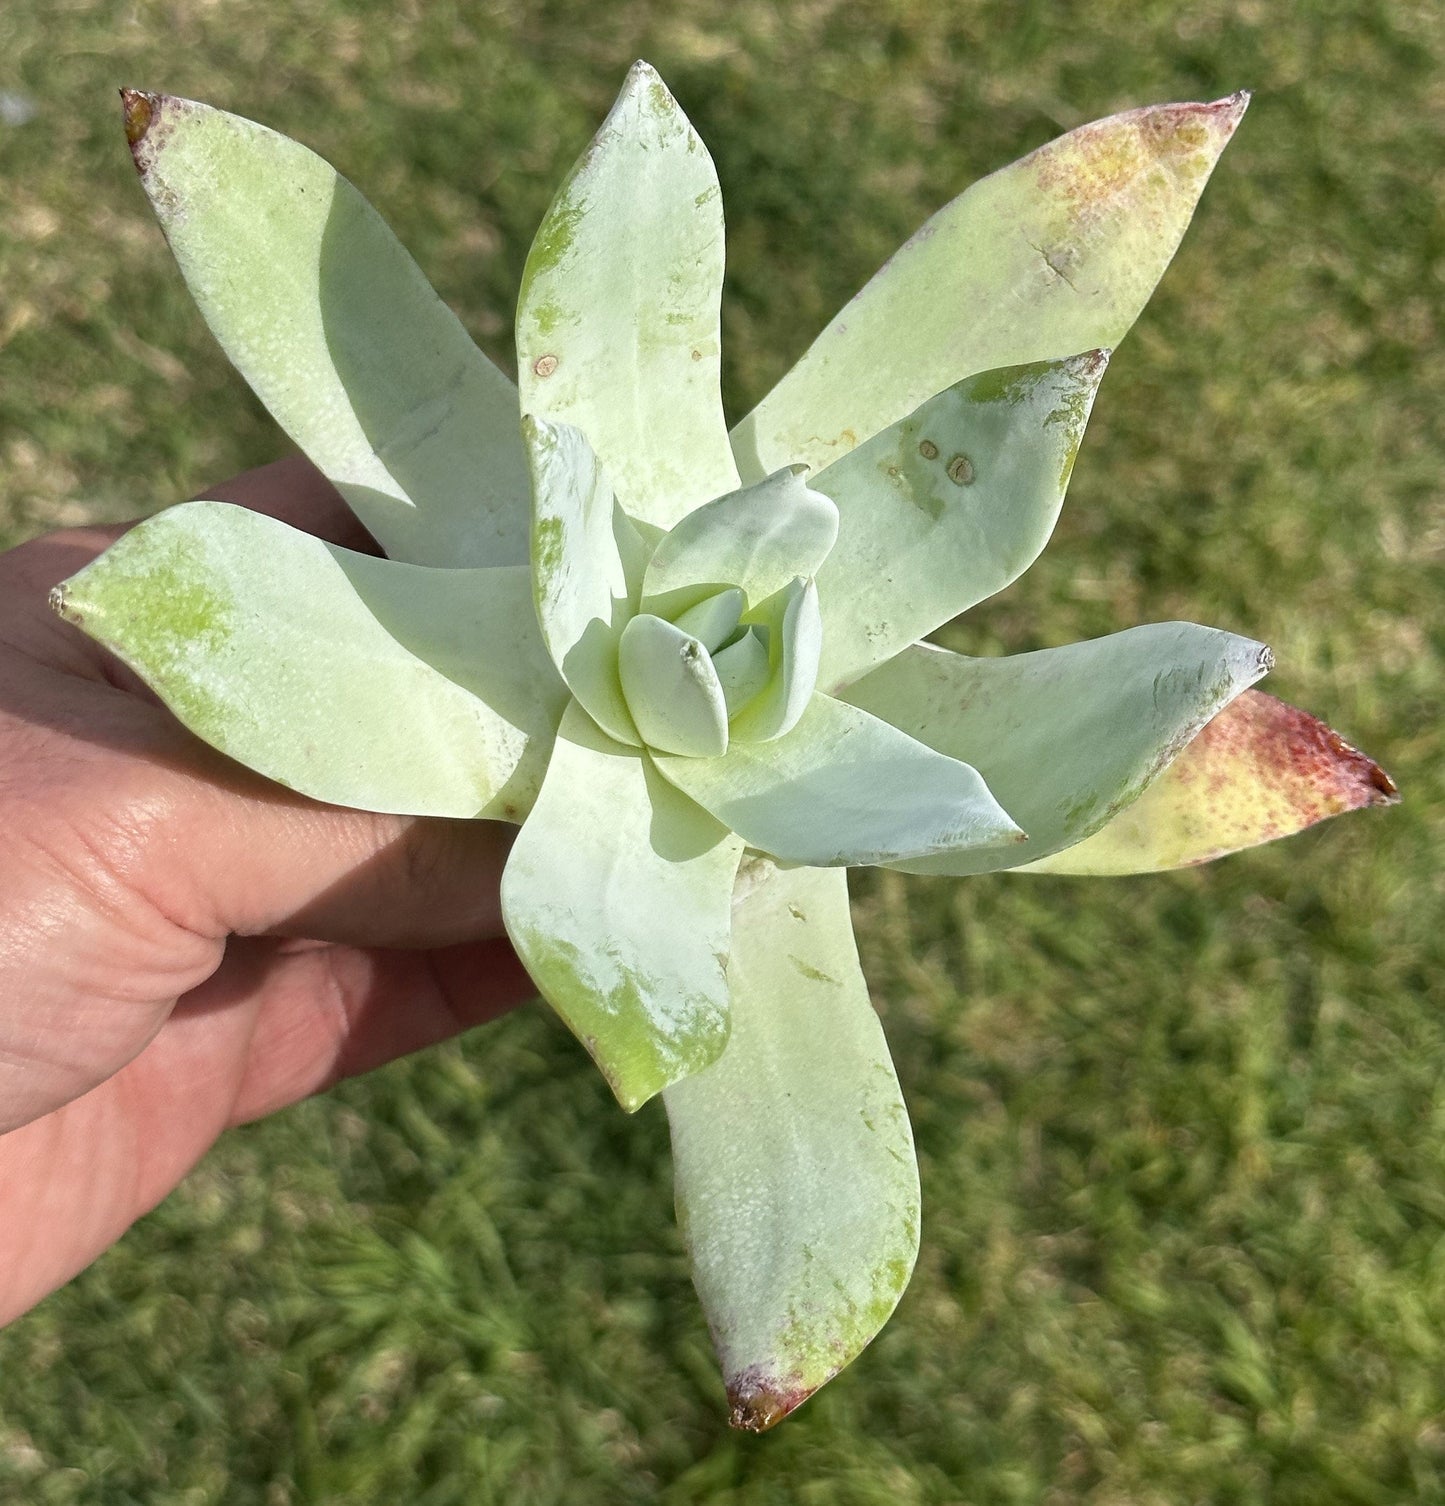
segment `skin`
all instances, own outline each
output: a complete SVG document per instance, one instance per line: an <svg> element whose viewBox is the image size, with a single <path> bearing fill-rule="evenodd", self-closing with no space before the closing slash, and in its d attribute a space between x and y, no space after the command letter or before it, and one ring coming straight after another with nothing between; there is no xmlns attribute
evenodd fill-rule
<svg viewBox="0 0 1445 1506"><path fill-rule="evenodd" d="M498 887L512 829L494 823L385 816L321 806L272 785L197 742L115 659L47 609L47 594L124 530L55 532L0 555L0 1324L18 1315L76 1274L173 1189L226 1128L270 1114L334 1083L491 1019L535 992L505 941ZM249 506L348 547L377 551L331 487L306 461L289 459L244 475L204 495Z"/></svg>

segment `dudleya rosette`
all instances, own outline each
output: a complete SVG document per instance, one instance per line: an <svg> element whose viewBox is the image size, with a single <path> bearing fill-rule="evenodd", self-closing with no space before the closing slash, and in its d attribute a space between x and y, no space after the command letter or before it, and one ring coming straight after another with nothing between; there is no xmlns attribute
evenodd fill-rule
<svg viewBox="0 0 1445 1506"><path fill-rule="evenodd" d="M1270 667L1262 645L1212 628L1169 622L1014 658L966 658L920 640L1026 570L1051 532L1106 362L1166 266L1247 100L1153 107L1084 126L975 185L931 219L847 306L780 383L729 435L718 390L724 219L709 154L654 71L640 63L547 213L526 265L517 318L517 387L483 356L364 198L318 156L261 126L190 101L125 91L126 128L142 179L193 294L227 353L290 436L338 487L386 555L355 554L222 502L184 504L139 525L55 593L57 608L136 670L195 733L257 771L319 800L392 812L520 822L502 886L506 927L531 976L631 1110L661 1093L672 1128L679 1216L739 1426L768 1427L851 1360L885 1321L907 1283L919 1241L919 1189L908 1116L853 945L844 867L864 863L955 876L1012 868L1088 874L1138 872L1201 861L1394 794L1386 776L1311 717L1246 688Z"/></svg>

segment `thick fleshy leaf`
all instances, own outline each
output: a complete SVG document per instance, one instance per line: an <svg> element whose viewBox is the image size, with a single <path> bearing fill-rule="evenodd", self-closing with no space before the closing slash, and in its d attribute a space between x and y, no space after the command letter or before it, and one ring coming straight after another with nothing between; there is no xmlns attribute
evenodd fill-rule
<svg viewBox="0 0 1445 1506"><path fill-rule="evenodd" d="M1051 534L1108 354L1096 351L1058 361L983 373L955 385L820 473L813 486L836 501L840 515L839 540L816 577L824 628L819 687L832 693L1013 581L1036 559Z"/></svg>
<svg viewBox="0 0 1445 1506"><path fill-rule="evenodd" d="M1119 345L1177 248L1208 176L1245 110L1248 95L1240 93L1211 104L1168 104L1129 111L1079 128L975 184L930 219L844 308L787 375L733 433L735 453L745 481L795 461L820 469L969 374Z"/></svg>
<svg viewBox="0 0 1445 1506"><path fill-rule="evenodd" d="M643 753L608 739L574 702L563 717L541 792L509 855L501 886L503 914L509 937L537 987L593 1056L623 1107L634 1111L661 1089L709 1064L722 1052L728 1033L727 964L731 923L731 894L743 843L659 777Z"/></svg>
<svg viewBox="0 0 1445 1506"><path fill-rule="evenodd" d="M749 623L766 632L768 663L767 678L761 690L748 702L734 691L739 709L732 722L733 735L741 741L760 742L771 741L791 731L805 712L815 689L823 642L823 628L815 581L796 578L749 614Z"/></svg>
<svg viewBox="0 0 1445 1506"><path fill-rule="evenodd" d="M375 558L332 546L261 514L217 501L171 508L132 529L52 595L55 608L135 670L184 724L214 747L281 784L334 804L407 814L522 819L535 797L567 695L540 641L525 566L445 571Z"/></svg>
<svg viewBox="0 0 1445 1506"><path fill-rule="evenodd" d="M697 1286L723 1367L734 1426L758 1430L772 1426L854 1358L884 1324L908 1282L919 1245L919 1186L909 1121L880 1024L869 998L853 940L845 875L841 870L779 869L755 859L740 872L731 959L732 1033L723 1058L703 1072L671 1086L664 1095L672 1136L677 1207Z"/></svg>
<svg viewBox="0 0 1445 1506"><path fill-rule="evenodd" d="M927 644L913 647L850 687L845 697L941 753L975 764L993 793L1029 835L1026 840L1007 850L964 851L901 861L896 865L912 872L966 874L1011 868L1082 840L1138 796L1217 712L1270 668L1270 654L1263 644L1188 622L1145 625L1096 640L1004 658L968 658Z"/></svg>
<svg viewBox="0 0 1445 1506"><path fill-rule="evenodd" d="M735 587L730 587L706 598L674 618L675 624L685 632L699 640L710 653L716 650L737 632L743 610L746 605L743 592Z"/></svg>
<svg viewBox="0 0 1445 1506"><path fill-rule="evenodd" d="M723 269L723 217L716 174L704 145L656 73L644 63L634 65L612 111L556 196L536 236L524 272L516 320L522 410L581 427L601 457L629 514L667 528L699 504L737 488L738 479L728 443L719 390L719 314Z"/></svg>
<svg viewBox="0 0 1445 1506"><path fill-rule="evenodd" d="M723 586L739 586L754 607L784 588L795 576L812 577L828 556L838 535L840 513L830 498L810 489L797 469L787 467L754 486L722 496L694 510L660 542L647 567L643 585L643 610L672 618Z"/></svg>
<svg viewBox="0 0 1445 1506"><path fill-rule="evenodd" d="M881 864L921 854L1020 841L1022 834L973 768L936 752L867 712L816 693L798 724L787 735L768 743L733 742L726 756L712 759L656 756L656 765L669 780L758 850L783 861L818 866Z"/></svg>
<svg viewBox="0 0 1445 1506"><path fill-rule="evenodd" d="M1319 719L1261 692L1248 690L1211 720L1154 784L1087 840L1020 870L1062 874L1117 875L1157 871L1202 863L1238 850L1292 834L1326 818L1360 807L1393 804L1400 796L1381 766L1349 745Z"/></svg>
<svg viewBox="0 0 1445 1506"><path fill-rule="evenodd" d="M743 635L714 656L714 665L729 713L739 713L752 699L766 688L771 674L769 654L757 626L750 626Z"/></svg>
<svg viewBox="0 0 1445 1506"><path fill-rule="evenodd" d="M528 415L522 425L532 476L532 573L536 610L547 649L576 698L611 737L636 745L639 741L618 676L618 645L622 631L634 613L636 586L630 560L640 565L643 546L616 501L608 479L584 435L569 425L552 425Z"/></svg>
<svg viewBox="0 0 1445 1506"><path fill-rule="evenodd" d="M225 352L281 426L331 480L392 558L446 567L526 563L528 474L517 430L517 389L479 350L381 219L351 184L307 148L252 122L188 100L124 91L127 133L141 178L196 303Z"/></svg>
<svg viewBox="0 0 1445 1506"><path fill-rule="evenodd" d="M644 745L676 754L710 757L723 755L728 745L727 708L719 679L704 645L678 626L645 612L632 618L623 631L619 645L619 665L622 690Z"/></svg>

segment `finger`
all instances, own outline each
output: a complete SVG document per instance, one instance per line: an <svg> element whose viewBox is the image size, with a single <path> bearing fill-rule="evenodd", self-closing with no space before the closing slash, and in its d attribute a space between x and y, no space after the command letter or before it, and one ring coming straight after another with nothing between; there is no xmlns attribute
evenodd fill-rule
<svg viewBox="0 0 1445 1506"><path fill-rule="evenodd" d="M506 942L494 941L429 951L364 951L330 947L276 957L265 980L244 1072L231 1109L231 1124L257 1119L356 1075L490 1021L536 994L535 987Z"/></svg>
<svg viewBox="0 0 1445 1506"><path fill-rule="evenodd" d="M269 962L259 943L247 954L238 950L227 967L196 992L194 1012L167 1022L170 1027L111 1076L52 1111L0 1136L0 1186L4 1187L5 1217L0 1220L0 1324L22 1312L84 1268L182 1180L225 1127L245 1065L247 1048L260 1004L256 990Z"/></svg>
<svg viewBox="0 0 1445 1506"><path fill-rule="evenodd" d="M0 1324L25 1310L83 1268L174 1188L227 1126L252 1120L354 1075L494 1017L533 992L528 978L503 944L455 948L438 954L345 952L326 948L292 950L273 941L233 941L215 974L185 998L144 1051L100 1085L57 1110L0 1138L0 1185L5 1188L5 1218L0 1221Z"/></svg>
<svg viewBox="0 0 1445 1506"><path fill-rule="evenodd" d="M371 947L441 947L502 936L499 883L516 829L491 821L392 816L319 805L264 784L238 769L230 783L187 781L164 841L151 848L144 872L136 875L153 903L203 935L286 935Z"/></svg>
<svg viewBox="0 0 1445 1506"><path fill-rule="evenodd" d="M17 659L0 676L0 729L9 721L12 746L33 746L25 791L0 789L7 845L24 844L51 856L55 871L86 880L89 893L129 891L185 930L209 937L277 932L383 946L444 945L501 934L497 892L513 829L476 820L381 815L319 804L267 780L201 743L159 706L115 686L70 674L23 673Z"/></svg>

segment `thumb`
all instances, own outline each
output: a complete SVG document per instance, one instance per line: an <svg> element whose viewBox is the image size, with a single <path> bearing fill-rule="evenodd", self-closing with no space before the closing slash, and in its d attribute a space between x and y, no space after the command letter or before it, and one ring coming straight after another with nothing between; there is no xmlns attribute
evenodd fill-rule
<svg viewBox="0 0 1445 1506"><path fill-rule="evenodd" d="M278 933L378 946L428 946L500 936L499 882L513 831L502 823L375 814L319 804L256 775L191 735L109 655L42 609L47 588L76 563L61 534L6 555L4 572L20 589L0 595L33 604L34 630L28 638L3 623L18 652L0 662L0 760L25 776L0 784L0 806L46 850L100 868L105 881L153 900L164 915L203 935Z"/></svg>
<svg viewBox="0 0 1445 1506"><path fill-rule="evenodd" d="M164 797L168 810L148 845L145 879L150 899L165 912L204 934L266 934L296 936L366 947L436 947L502 936L499 883L515 830L489 821L383 815L322 805L274 787L231 764L198 776L184 775ZM226 763L206 750L204 762Z"/></svg>

